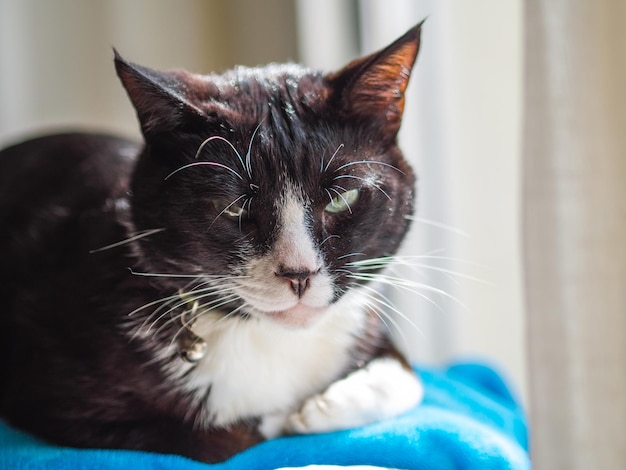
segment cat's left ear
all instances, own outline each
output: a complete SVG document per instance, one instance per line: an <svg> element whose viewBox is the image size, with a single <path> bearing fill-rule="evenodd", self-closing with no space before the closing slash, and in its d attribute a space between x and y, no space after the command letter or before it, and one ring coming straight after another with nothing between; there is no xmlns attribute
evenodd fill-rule
<svg viewBox="0 0 626 470"><path fill-rule="evenodd" d="M390 45L380 51L352 62L344 68L328 77L334 92L339 94L339 105L342 113L349 118L359 118L369 121L373 121L383 132L385 136L395 137L399 129L404 108L405 92L413 66L419 50L422 21Z"/></svg>
<svg viewBox="0 0 626 470"><path fill-rule="evenodd" d="M116 71L136 111L144 136L148 139L153 136L161 133L174 131L184 125L188 125L191 121L204 119L204 114L198 107L194 105L189 94L189 85L183 71L160 71L128 62L114 49Z"/></svg>

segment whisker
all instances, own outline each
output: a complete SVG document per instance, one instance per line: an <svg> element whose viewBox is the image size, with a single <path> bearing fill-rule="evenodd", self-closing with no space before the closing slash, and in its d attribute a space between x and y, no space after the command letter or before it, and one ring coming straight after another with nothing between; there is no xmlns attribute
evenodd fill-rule
<svg viewBox="0 0 626 470"><path fill-rule="evenodd" d="M234 152L238 158L243 168L246 169L241 155L231 142L227 139L221 136L213 136L208 138L204 141L202 143L199 147L196 153L195 157L196 161L205 145L214 140L222 141L229 145Z"/></svg>
<svg viewBox="0 0 626 470"><path fill-rule="evenodd" d="M343 192L346 192L347 190L347 189L335 183L334 185L333 183L333 188L337 188Z"/></svg>
<svg viewBox="0 0 626 470"><path fill-rule="evenodd" d="M202 308L202 304L197 306L198 312L192 317L183 322L181 318L184 312L170 319L158 328L154 333L157 334L170 324L171 324L178 320L181 320L181 326L173 336L169 345L173 345L176 340L183 331L190 328L197 319L211 311L229 303L238 298L237 294L231 294L228 298L228 300L221 299L214 305L209 308ZM211 304L214 302L209 302L203 305ZM218 320L217 324L221 320Z"/></svg>
<svg viewBox="0 0 626 470"><path fill-rule="evenodd" d="M158 309L145 319L141 326L139 330L143 330L150 322L150 324L145 331L145 334L149 334L153 327L161 320L166 316L177 309L189 303L189 301L185 299L181 299L179 296L179 301L172 306L161 314L155 319L152 318L158 313ZM180 317L184 312L177 315L165 322L165 326L171 322L175 321L175 319ZM162 329L164 324L155 331L156 336Z"/></svg>
<svg viewBox="0 0 626 470"><path fill-rule="evenodd" d="M382 257L380 258L374 258L364 259L346 263L346 266L358 269L359 271L368 270L373 270L382 269L390 265L395 261L394 257Z"/></svg>
<svg viewBox="0 0 626 470"><path fill-rule="evenodd" d="M231 168L227 166L220 163L207 161L199 161L184 165L177 169L172 172L165 177L164 180L167 180L174 175L181 171L192 167L201 166L213 166L217 167L222 168L230 172L236 176L241 180L244 181L244 179L238 172Z"/></svg>
<svg viewBox="0 0 626 470"><path fill-rule="evenodd" d="M404 331L400 326L398 322L382 308L375 303L375 299L369 297L369 294L363 294L367 296L366 301L366 307L373 311L376 316L382 321L386 329L390 332L394 331L398 333L400 339L404 345L408 345L407 337Z"/></svg>
<svg viewBox="0 0 626 470"><path fill-rule="evenodd" d="M346 205L350 214L352 214L352 211L350 206L344 196L338 191L332 187L331 186L330 190L335 191L337 194L343 201Z"/></svg>
<svg viewBox="0 0 626 470"><path fill-rule="evenodd" d="M249 199L245 199L241 207L241 212L239 213L238 222L239 229L241 232L242 228L242 221L243 215L245 212L245 205L251 201L251 198L247 198Z"/></svg>
<svg viewBox="0 0 626 470"><path fill-rule="evenodd" d="M493 283L483 279L465 274L445 268L418 262L424 259L434 259L451 260L444 257L435 257L427 255L419 255L415 256L392 256L359 260L346 264L347 266L355 268L360 271L375 270L381 269L391 265L395 267L401 266L405 266L416 272L422 269L439 272L456 277L487 285L494 285Z"/></svg>
<svg viewBox="0 0 626 470"><path fill-rule="evenodd" d="M246 170L250 178L252 177L251 156L251 150L254 139L263 122L266 121L264 117L259 123L253 132L253 133L251 137L246 155Z"/></svg>
<svg viewBox="0 0 626 470"><path fill-rule="evenodd" d="M331 205L333 201L333 198L330 192L327 188L324 188L324 190L327 194L329 198Z"/></svg>
<svg viewBox="0 0 626 470"><path fill-rule="evenodd" d="M351 271L346 269L338 268L336 269L333 270L334 275L336 273L341 273L349 275L351 275L354 273Z"/></svg>
<svg viewBox="0 0 626 470"><path fill-rule="evenodd" d="M330 166L333 160L341 149L345 146L344 145L343 143L339 145L333 154L324 168L323 168L322 172L326 172ZM323 160L322 163L323 165Z"/></svg>
<svg viewBox="0 0 626 470"><path fill-rule="evenodd" d="M440 249L438 250L434 250L424 255L415 255L413 256L409 255L405 255L401 257L408 258L414 258L429 259L447 261L455 263L459 263L481 268L486 270L493 269L488 266L483 264L460 258L451 257L435 255L432 253L444 252L444 249Z"/></svg>
<svg viewBox="0 0 626 470"><path fill-rule="evenodd" d="M391 326L395 327L396 329L400 331L400 329L395 319L386 312L384 310L381 306L377 305L376 300L372 295L367 293L363 293L365 300L365 305L369 310L373 311L376 315L383 323L386 329L391 332L392 331Z"/></svg>
<svg viewBox="0 0 626 470"><path fill-rule="evenodd" d="M177 294L159 299L145 304L135 309L126 315L128 316L132 316L140 311L151 307L157 305L166 303L177 299L181 297Z"/></svg>
<svg viewBox="0 0 626 470"><path fill-rule="evenodd" d="M333 238L337 238L340 239L341 237L337 235L331 235L327 237L319 244L320 248L322 246L328 241Z"/></svg>
<svg viewBox="0 0 626 470"><path fill-rule="evenodd" d="M421 289L426 291L433 292L450 299L456 302L467 309L467 307L459 300L450 294L442 290L426 284L412 282L397 278L393 278L377 274L361 273L351 275L347 277L357 280L375 282L391 286L398 289L402 289L412 293L426 300L435 306L440 310L442 310L439 305L427 296L415 289Z"/></svg>
<svg viewBox="0 0 626 470"><path fill-rule="evenodd" d="M340 170L353 165L362 164L375 164L384 166L392 169L404 175L406 174L403 171L396 167L390 164L384 162L376 161L360 160L362 161L355 161L346 163L342 165L335 170L336 172Z"/></svg>
<svg viewBox="0 0 626 470"><path fill-rule="evenodd" d="M227 288L220 292L211 292L189 299L185 299L166 311L153 321L146 331L146 333L149 333L153 326L171 312L184 305L195 302L204 298L216 295L220 295L233 288ZM206 306L212 305L210 309L205 309L195 316L193 320L188 320L186 324L192 324L199 314L203 314L212 309L217 308L212 304L220 305L225 299L221 297L210 302L203 304ZM157 334L170 324L181 318L185 311L184 311L174 316L162 324L154 333ZM227 303L239 297L236 294L229 294ZM142 329L147 325L147 321L142 325Z"/></svg>
<svg viewBox="0 0 626 470"><path fill-rule="evenodd" d="M230 280L231 279L238 279L247 278L250 276L240 275L211 275L202 273L198 274L185 274L163 273L152 273L135 271L131 268L127 268L131 274L138 276L149 277L181 278L195 278L220 279Z"/></svg>
<svg viewBox="0 0 626 470"><path fill-rule="evenodd" d="M101 252L110 249L118 247L135 241L140 239L166 230L165 228L157 228L159 229L154 229L142 231L133 236L121 241L114 243L89 251L90 254Z"/></svg>
<svg viewBox="0 0 626 470"><path fill-rule="evenodd" d="M352 175L339 175L334 178L335 179L350 178L358 180L363 182L368 186L372 186L377 189L390 201L392 201L391 197L378 185L371 182L364 178Z"/></svg>
<svg viewBox="0 0 626 470"><path fill-rule="evenodd" d="M183 293L179 292L174 294L145 304L135 309L128 314L128 316L132 316L140 311L161 304L158 308L149 315L148 320L156 314L162 309L165 308L175 301L182 299L186 302L188 302L195 299L194 295L207 293L211 292L215 294L221 293L219 289L224 289L224 286L217 286L201 287L211 282L221 281L222 282L235 279L245 278L247 276L213 276L213 279L205 279L206 275L189 276L195 278L183 288ZM190 290L186 290L196 281L204 281L201 282ZM189 277L185 275L184 277Z"/></svg>
<svg viewBox="0 0 626 470"><path fill-rule="evenodd" d="M339 260L354 256L364 256L365 254L366 253L358 252L352 252L354 253L350 253L338 256L336 259ZM348 263L346 265L351 265L354 263ZM350 272L352 271L347 271Z"/></svg>
<svg viewBox="0 0 626 470"><path fill-rule="evenodd" d="M246 195L242 194L225 207L224 208L213 220L209 225L207 229L207 231L209 230L222 214L224 214L231 207L235 204L242 199L246 197Z"/></svg>
<svg viewBox="0 0 626 470"><path fill-rule="evenodd" d="M211 287L199 289L192 291L196 295L191 295L191 293L185 293L187 294L179 293L174 299L163 304L153 311L143 322L139 330L143 330L150 321L151 323L146 332L148 334L154 325L171 312L184 305L195 301L200 298L203 298L212 295L217 295L221 293L221 286L211 286ZM175 299L179 301L165 311L155 319L154 318L161 310L171 305ZM160 328L157 331L157 333L162 329Z"/></svg>
<svg viewBox="0 0 626 470"><path fill-rule="evenodd" d="M426 218L409 215L405 215L404 218L408 220L412 220L419 223L426 225L432 226L461 236L469 238L470 236L468 232L452 226Z"/></svg>
<svg viewBox="0 0 626 470"><path fill-rule="evenodd" d="M458 280L454 278L464 279L479 283L485 285L495 286L495 284L489 281L476 277L464 274L448 269L421 263L412 263L397 261L395 264L398 266L405 266L413 271L417 272L420 270L428 270L442 273L448 275L451 279Z"/></svg>
<svg viewBox="0 0 626 470"><path fill-rule="evenodd" d="M369 296L367 297L376 302L390 310L408 323L412 327L421 335L423 335L423 332L417 326L407 315L403 313L396 307L393 304L389 298L380 292L373 288L369 286L360 286L363 288L373 293L374 294L363 294ZM398 330L401 331L397 323L388 316Z"/></svg>
<svg viewBox="0 0 626 470"><path fill-rule="evenodd" d="M244 302L240 306L235 308L216 321L214 325L216 326L225 321L229 319L230 319L237 314L242 310L247 307L248 307L248 304Z"/></svg>
<svg viewBox="0 0 626 470"><path fill-rule="evenodd" d="M233 293L211 302L206 302L198 305L198 309L202 309L204 311L196 317L198 317L202 314L206 313L207 311L216 310L223 306L228 304L239 298L239 295L233 292Z"/></svg>

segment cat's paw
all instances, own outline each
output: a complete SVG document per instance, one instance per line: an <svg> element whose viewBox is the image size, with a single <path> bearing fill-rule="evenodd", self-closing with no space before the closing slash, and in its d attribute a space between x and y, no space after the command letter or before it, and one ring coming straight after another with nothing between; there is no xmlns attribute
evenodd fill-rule
<svg viewBox="0 0 626 470"><path fill-rule="evenodd" d="M390 358L381 358L373 361L363 368L334 383L322 393L309 398L305 401L300 410L290 415L287 422L287 432L301 434L326 432L358 427L398 415L414 407L421 401L423 394L422 384L412 371L406 369L397 360Z"/></svg>

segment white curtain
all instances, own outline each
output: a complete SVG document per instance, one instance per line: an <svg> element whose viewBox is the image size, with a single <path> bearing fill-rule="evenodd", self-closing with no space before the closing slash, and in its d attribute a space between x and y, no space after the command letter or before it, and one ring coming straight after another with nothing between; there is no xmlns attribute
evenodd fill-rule
<svg viewBox="0 0 626 470"><path fill-rule="evenodd" d="M255 65L272 61L296 60L297 50L293 0L264 0L260 2L245 0L117 0L95 1L73 0L0 0L0 146L21 138L28 134L80 128L138 136L138 128L133 111L114 71L112 47L116 47L127 59L158 68L182 67L202 73L218 72L238 64Z"/></svg>
<svg viewBox="0 0 626 470"><path fill-rule="evenodd" d="M528 0L526 15L526 72L524 156L524 215L531 388L531 429L533 461L537 470L626 469L626 32L626 3L622 0Z"/></svg>

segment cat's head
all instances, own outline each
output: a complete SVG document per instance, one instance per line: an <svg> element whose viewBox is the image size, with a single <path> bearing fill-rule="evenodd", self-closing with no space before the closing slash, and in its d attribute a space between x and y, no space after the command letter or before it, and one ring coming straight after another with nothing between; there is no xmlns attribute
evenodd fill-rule
<svg viewBox="0 0 626 470"><path fill-rule="evenodd" d="M307 325L354 287L368 281L359 266L377 267L367 261L394 255L407 230L414 200L414 176L396 144L404 105L404 93L419 49L420 24L385 49L354 61L336 73L324 74L294 65L273 65L257 68L238 68L220 75L197 75L182 71L163 72L129 63L116 54L116 69L138 114L146 145L138 162L132 184L132 211L136 230L165 229L139 241L144 265L155 273L199 276L187 288L211 306L248 315L270 317L289 325Z"/></svg>

